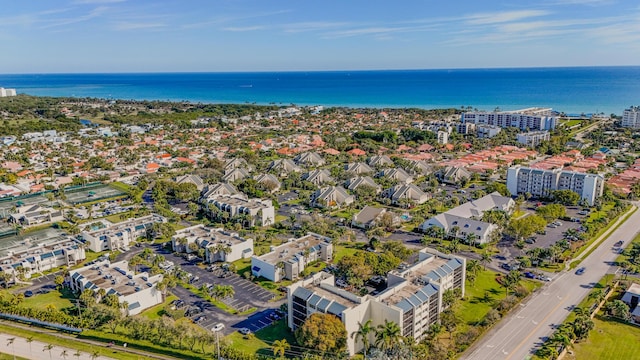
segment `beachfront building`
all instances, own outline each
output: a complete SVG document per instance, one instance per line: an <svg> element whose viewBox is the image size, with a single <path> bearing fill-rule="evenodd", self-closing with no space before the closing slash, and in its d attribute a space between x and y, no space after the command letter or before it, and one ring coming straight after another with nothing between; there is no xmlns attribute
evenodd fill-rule
<svg viewBox="0 0 640 360"><path fill-rule="evenodd" d="M85 259L85 250L82 244L77 240L70 238L65 238L54 242L42 243L34 247L22 248L18 248L10 250L4 256L0 257L0 271L11 274L15 280L20 274L27 279L32 277L33 274L41 274L46 271L63 266L69 267L77 264L81 262Z"/></svg>
<svg viewBox="0 0 640 360"><path fill-rule="evenodd" d="M579 194L582 200L586 201L590 206L595 203L596 199L602 196L604 188L604 179L601 175L577 172L573 171L564 171L560 168L556 169L547 170L524 167L518 165L508 169L507 174L507 187L511 194L515 195L528 193L536 197L548 197L556 190L570 190Z"/></svg>
<svg viewBox="0 0 640 360"><path fill-rule="evenodd" d="M640 106L633 106L624 110L621 122L621 126L623 127L636 128L640 128Z"/></svg>
<svg viewBox="0 0 640 360"><path fill-rule="evenodd" d="M248 258L253 255L253 239L241 237L238 233L226 231L222 228L217 228L207 227L202 224L198 224L193 226L178 230L172 238L172 249L177 252L192 253L198 253L200 249L203 249L204 261L208 263L219 262L233 262L237 260Z"/></svg>
<svg viewBox="0 0 640 360"><path fill-rule="evenodd" d="M395 269L387 274L387 288L375 296L369 295L359 296L337 286L333 275L322 272L292 284L287 289L288 314L287 319L289 327L294 330L300 327L311 314L318 312L336 315L342 322L348 335L358 331L359 325L371 320L371 326L384 325L385 321L393 322L399 325L401 331L400 336L411 337L418 341L425 337L430 326L438 322L440 313L445 310L442 300L443 293L451 289L459 289L464 297L466 273L464 258L444 254L425 248L419 252L418 262L401 271ZM363 349L362 340L349 336L347 340L347 349L350 357ZM375 335L373 331L369 335L368 343L375 343Z"/></svg>
<svg viewBox="0 0 640 360"><path fill-rule="evenodd" d="M0 97L8 97L15 96L17 95L16 90L17 89L12 89L0 87Z"/></svg>
<svg viewBox="0 0 640 360"><path fill-rule="evenodd" d="M547 131L534 131L532 132L526 132L518 134L516 138L517 142L531 148L537 147L541 142L550 140L550 133Z"/></svg>
<svg viewBox="0 0 640 360"><path fill-rule="evenodd" d="M147 234L147 229L150 229L154 223L166 223L168 219L156 214L152 214L143 217L130 219L122 222L113 224L109 226L95 230L85 231L81 232L79 237L87 244L89 249L95 252L119 250L127 251L132 243L139 237L145 237Z"/></svg>
<svg viewBox="0 0 640 360"><path fill-rule="evenodd" d="M524 131L537 130L553 130L557 124L557 119L552 113L551 108L529 108L515 111L502 111L486 112L482 111L461 113L461 122L466 123L494 125L503 128L514 127Z"/></svg>
<svg viewBox="0 0 640 360"><path fill-rule="evenodd" d="M492 138L499 134L502 128L497 126L485 124L478 124L476 127L476 136L479 138Z"/></svg>
<svg viewBox="0 0 640 360"><path fill-rule="evenodd" d="M314 233L310 233L298 239L289 239L289 241L277 247L272 247L270 252L260 256L252 256L251 261L251 270L253 275L257 277L261 276L271 281L277 282L284 279L293 280L299 277L301 273L309 263L318 260L329 262L333 259L333 245L331 239Z"/></svg>
<svg viewBox="0 0 640 360"><path fill-rule="evenodd" d="M112 263L108 260L104 260L69 272L70 287L75 293L79 294L88 289L92 291L96 294L99 294L101 289L105 291L105 296L113 294L117 296L120 304L124 305L124 313L127 315L135 315L150 307L154 306L163 302L163 296L161 291L157 289L157 284L162 281L164 275L160 274L151 276L145 272L136 274L130 271L127 261L123 261Z"/></svg>
<svg viewBox="0 0 640 360"><path fill-rule="evenodd" d="M267 226L273 224L275 219L275 210L270 199L247 199L245 194L238 194L234 195L213 195L206 198L201 198L201 203L207 215L214 220L230 221L234 219L242 221L244 225L249 227L254 226Z"/></svg>

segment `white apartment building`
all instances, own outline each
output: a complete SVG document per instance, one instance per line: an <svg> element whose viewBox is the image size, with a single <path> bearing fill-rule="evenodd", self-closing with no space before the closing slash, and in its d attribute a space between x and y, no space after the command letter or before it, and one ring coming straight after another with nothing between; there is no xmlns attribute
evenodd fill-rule
<svg viewBox="0 0 640 360"><path fill-rule="evenodd" d="M321 272L291 285L287 288L288 314L288 325L293 331L301 326L310 315L317 312L332 314L338 317L345 326L348 335L358 330L359 323L364 323L371 319L371 326L383 325L386 320L399 324L402 336L412 336L417 342L424 338L430 326L439 321L439 314L443 311L442 294L449 289L460 289L464 297L466 273L466 263L464 258L447 255L425 248L419 252L418 262L402 271L394 270L387 274L387 288L375 296L370 295L360 296L335 286L335 279L333 275ZM349 336L347 340L347 350L351 356L363 349L362 341ZM376 342L372 332L369 343Z"/></svg>
<svg viewBox="0 0 640 360"><path fill-rule="evenodd" d="M4 88L0 87L0 97L5 97L16 96L16 89L14 89Z"/></svg>
<svg viewBox="0 0 640 360"><path fill-rule="evenodd" d="M138 237L142 237L146 235L146 229L150 227L155 223L165 223L168 219L156 214L152 214L146 216L129 220L114 224L105 228L93 231L84 231L80 234L80 238L88 244L88 248L95 252L118 250L127 250L132 242L134 242Z"/></svg>
<svg viewBox="0 0 640 360"><path fill-rule="evenodd" d="M76 265L85 259L85 250L82 244L77 240L70 238L66 238L58 241L42 244L32 247L19 249L9 250L6 255L0 258L0 271L13 275L15 279L21 271L26 279L30 278L34 274L39 273L59 267Z"/></svg>
<svg viewBox="0 0 640 360"><path fill-rule="evenodd" d="M288 242L276 247L272 247L270 252L260 256L252 256L251 261L251 266L252 274L257 277L261 276L272 281L277 282L283 279L293 280L299 277L301 273L309 263L318 260L329 262L333 259L333 245L331 239L314 233L310 233L298 239L290 239Z"/></svg>
<svg viewBox="0 0 640 360"><path fill-rule="evenodd" d="M560 169L546 170L515 166L508 169L507 174L507 188L513 195L529 193L534 196L539 197L549 197L554 190L570 190L579 194L581 198L590 205L594 204L596 199L602 196L604 188L604 179L601 175L567 171Z"/></svg>
<svg viewBox="0 0 640 360"><path fill-rule="evenodd" d="M123 261L111 263L108 259L100 262L74 270L70 271L69 276L71 289L76 293L80 293L88 288L96 293L101 289L105 289L106 295L114 294L118 297L120 304L128 304L124 310L126 315L135 315L150 307L154 306L163 302L163 296L161 291L157 289L157 284L162 281L164 275L160 274L151 276L145 272L136 274L130 271L128 265L127 261Z"/></svg>
<svg viewBox="0 0 640 360"><path fill-rule="evenodd" d="M461 118L461 122L466 123L495 125L503 128L514 127L524 130L553 130L557 124L557 118L553 116L550 108L529 108L520 110L508 112L470 112L462 113Z"/></svg>
<svg viewBox="0 0 640 360"><path fill-rule="evenodd" d="M246 216L242 221L248 226L267 226L273 224L275 219L275 210L270 199L248 199L244 198L243 194L235 195L213 195L207 198L202 199L201 202L207 213L211 217L223 220L228 220L232 218Z"/></svg>
<svg viewBox="0 0 640 360"><path fill-rule="evenodd" d="M438 144L447 144L448 142L449 134L447 131L443 131L441 130L437 132L437 140Z"/></svg>
<svg viewBox="0 0 640 360"><path fill-rule="evenodd" d="M193 247L189 244L194 244L199 248L205 249L205 262L211 263L220 261L225 262L233 262L237 260L251 257L253 254L253 239L240 237L238 233L233 232L229 232L221 228L206 227L202 224L198 224L193 226L176 231L176 233L172 238L172 247L174 251L190 253L194 252Z"/></svg>
<svg viewBox="0 0 640 360"><path fill-rule="evenodd" d="M541 142L550 140L550 133L547 131L534 131L532 132L528 132L517 134L516 138L517 142L524 145L528 147L534 148L538 146Z"/></svg>
<svg viewBox="0 0 640 360"><path fill-rule="evenodd" d="M621 123L621 127L640 128L640 106L632 106L629 108L624 110Z"/></svg>
<svg viewBox="0 0 640 360"><path fill-rule="evenodd" d="M479 138L492 138L499 134L502 128L494 125L482 124L478 124L476 127L476 136Z"/></svg>

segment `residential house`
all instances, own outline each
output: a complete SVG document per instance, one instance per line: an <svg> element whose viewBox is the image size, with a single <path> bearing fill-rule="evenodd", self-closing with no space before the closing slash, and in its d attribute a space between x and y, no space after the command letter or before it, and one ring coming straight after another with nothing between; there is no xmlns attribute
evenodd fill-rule
<svg viewBox="0 0 640 360"><path fill-rule="evenodd" d="M330 172L325 169L317 169L303 174L301 178L317 186L328 183L334 183L335 181L331 176Z"/></svg>
<svg viewBox="0 0 640 360"><path fill-rule="evenodd" d="M251 261L251 270L253 275L257 277L263 277L271 281L277 282L284 279L293 280L299 277L308 264L314 261L319 260L329 262L333 259L333 245L331 239L314 233L310 233L298 239L291 239L287 242L277 247L272 247L270 252L260 256L252 256Z"/></svg>
<svg viewBox="0 0 640 360"><path fill-rule="evenodd" d="M236 157L238 158L229 159L226 161L224 171L225 169L225 173L234 169L239 168L248 169L246 170L251 171L252 169L245 159L240 157Z"/></svg>
<svg viewBox="0 0 640 360"><path fill-rule="evenodd" d="M348 173L356 175L370 174L374 173L374 171L370 166L365 163L361 162L353 162L355 163L350 163L346 165L345 166L345 172Z"/></svg>
<svg viewBox="0 0 640 360"><path fill-rule="evenodd" d="M319 166L323 166L326 162L322 156L315 152L306 152L298 155L293 159L296 164L304 166L312 166L316 167Z"/></svg>
<svg viewBox="0 0 640 360"><path fill-rule="evenodd" d="M316 191L311 195L310 204L313 207L318 207L331 208L347 206L355 201L354 197L347 192L343 187L339 186L329 186Z"/></svg>
<svg viewBox="0 0 640 360"><path fill-rule="evenodd" d="M638 307L640 296L640 284L632 283L629 287L625 292L621 300L629 306L632 320L636 323L640 323L640 307Z"/></svg>
<svg viewBox="0 0 640 360"><path fill-rule="evenodd" d="M446 166L436 172L436 177L442 182L448 184L458 184L464 180L469 180L471 177L471 173L462 167Z"/></svg>
<svg viewBox="0 0 640 360"><path fill-rule="evenodd" d="M187 174L182 176L178 176L175 181L175 182L179 184L188 183L194 184L199 191L203 190L205 186L204 182L200 176L192 174Z"/></svg>
<svg viewBox="0 0 640 360"><path fill-rule="evenodd" d="M369 229L374 228L378 226L384 214L391 214L391 221L392 225L398 224L400 222L398 217L396 215L384 208L370 206L366 205L361 211L354 215L351 224L351 226L358 228L365 229Z"/></svg>
<svg viewBox="0 0 640 360"><path fill-rule="evenodd" d="M208 263L219 262L233 262L241 259L250 258L253 254L253 239L240 237L238 233L226 231L222 228L205 227L202 223L193 226L178 230L172 238L172 249L177 252L193 253L198 249L204 249L204 261Z"/></svg>
<svg viewBox="0 0 640 360"><path fill-rule="evenodd" d="M421 204L427 201L431 197L413 184L400 184L392 187L383 191L381 195L384 198L389 198L392 204L396 205L400 205Z"/></svg>
<svg viewBox="0 0 640 360"><path fill-rule="evenodd" d="M279 159L271 162L268 168L268 171L276 173L279 177L287 177L293 172L300 172L303 170L290 159Z"/></svg>
<svg viewBox="0 0 640 360"><path fill-rule="evenodd" d="M224 172L226 173L222 176L222 180L228 183L236 182L237 181L242 180L249 177L250 175L248 171L243 168L234 168L230 170Z"/></svg>
<svg viewBox="0 0 640 360"><path fill-rule="evenodd" d="M140 313L146 309L164 302L164 297L161 291L157 289L157 284L162 281L164 275L160 274L152 276L145 272L137 273L130 271L127 261L123 261L111 263L108 259L69 272L70 286L71 290L79 294L87 289L92 291L97 295L103 289L106 295L116 295L120 304L126 305L124 311L126 315L135 315Z"/></svg>
<svg viewBox="0 0 640 360"><path fill-rule="evenodd" d="M281 186L281 184L277 177L271 174L261 174L253 177L256 182L260 184L266 189L271 189L269 192L274 193L280 190Z"/></svg>
<svg viewBox="0 0 640 360"><path fill-rule="evenodd" d="M368 160L368 165L372 167L376 167L378 168L383 167L394 166L394 164L392 160L386 155L377 155L370 157Z"/></svg>
<svg viewBox="0 0 640 360"><path fill-rule="evenodd" d="M389 179L394 180L401 184L407 184L413 182L413 177L407 173L404 169L400 168L386 168L377 174L378 177L385 177Z"/></svg>
<svg viewBox="0 0 640 360"><path fill-rule="evenodd" d="M367 176L360 176L353 178L349 179L344 183L348 190L354 191L361 186L366 185L376 189L376 193L380 193L382 189L381 190L381 186L376 183L371 177Z"/></svg>
<svg viewBox="0 0 640 360"><path fill-rule="evenodd" d="M241 194L232 184L226 183L215 183L217 184L208 185L203 189L201 197L203 198L207 198L218 195L236 195Z"/></svg>

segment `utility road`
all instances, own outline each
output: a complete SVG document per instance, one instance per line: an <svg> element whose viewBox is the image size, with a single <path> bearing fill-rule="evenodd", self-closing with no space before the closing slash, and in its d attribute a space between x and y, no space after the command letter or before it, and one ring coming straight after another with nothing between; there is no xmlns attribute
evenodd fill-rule
<svg viewBox="0 0 640 360"><path fill-rule="evenodd" d="M475 360L517 360L528 359L545 338L551 335L556 325L561 324L575 306L590 292L592 288L607 272L618 254L612 250L613 245L620 240L624 241L623 247L627 246L640 229L640 209L633 214L589 255L580 263L576 269L584 267L584 272L580 275L576 274L575 270L560 273L552 281L536 291L526 302L521 304L519 309L515 309L493 329L468 350L462 359Z"/></svg>

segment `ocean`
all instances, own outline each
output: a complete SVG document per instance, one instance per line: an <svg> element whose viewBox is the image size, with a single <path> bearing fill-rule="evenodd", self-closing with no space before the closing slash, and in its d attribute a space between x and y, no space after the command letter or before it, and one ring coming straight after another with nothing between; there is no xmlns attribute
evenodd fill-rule
<svg viewBox="0 0 640 360"><path fill-rule="evenodd" d="M563 68L531 68L420 70L282 72L190 73L58 74L30 74L0 75L0 87L16 88L19 93L42 96L91 97L114 99L163 100L211 103L248 103L286 105L290 104L358 107L429 108L471 107L483 110L512 110L529 107L547 107L570 114L590 113L621 114L626 107L640 104L640 67L569 67Z"/></svg>

